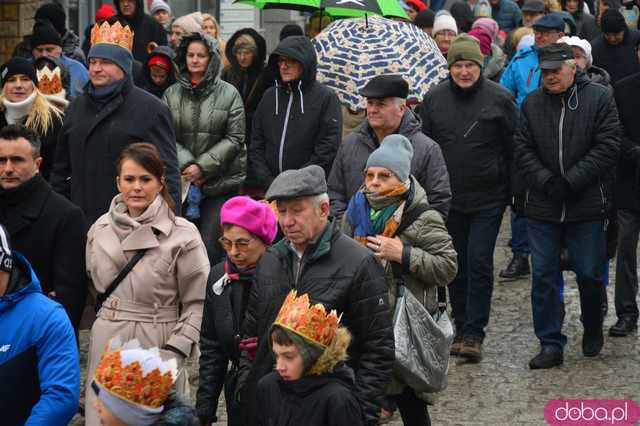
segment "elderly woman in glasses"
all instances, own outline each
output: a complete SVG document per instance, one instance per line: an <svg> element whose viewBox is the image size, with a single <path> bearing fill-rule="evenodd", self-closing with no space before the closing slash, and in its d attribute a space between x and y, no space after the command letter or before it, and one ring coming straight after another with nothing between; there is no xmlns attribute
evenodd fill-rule
<svg viewBox="0 0 640 426"><path fill-rule="evenodd" d="M255 339L240 340L240 326L243 322L250 290L254 280L256 264L269 246L273 243L277 233L277 218L269 205L244 196L238 196L230 199L223 204L220 214L220 223L222 227L222 237L218 240L226 253L226 257L224 261L212 268L207 286L200 341L200 378L196 406L202 425L209 425L217 421L216 412L221 391L224 387L228 424L232 426L241 424L237 403L233 398L240 354L240 348L250 351L257 346Z"/></svg>

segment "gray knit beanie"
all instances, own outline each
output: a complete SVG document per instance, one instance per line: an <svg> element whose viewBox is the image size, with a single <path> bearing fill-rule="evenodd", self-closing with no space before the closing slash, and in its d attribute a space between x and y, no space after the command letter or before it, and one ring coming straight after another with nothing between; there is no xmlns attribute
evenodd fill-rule
<svg viewBox="0 0 640 426"><path fill-rule="evenodd" d="M404 136L397 134L393 134L384 138L378 149L371 153L367 161L365 170L371 167L382 167L387 169L394 173L401 182L407 181L409 177L411 169L411 162L414 150L410 141Z"/></svg>

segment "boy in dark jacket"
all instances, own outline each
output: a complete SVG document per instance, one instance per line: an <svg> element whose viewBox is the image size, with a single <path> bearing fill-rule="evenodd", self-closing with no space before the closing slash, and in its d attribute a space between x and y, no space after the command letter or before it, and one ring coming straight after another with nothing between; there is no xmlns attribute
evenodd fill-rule
<svg viewBox="0 0 640 426"><path fill-rule="evenodd" d="M307 293L296 298L297 294L294 289L287 296L271 329L270 336L272 349L276 363L275 370L261 379L258 384L258 411L261 415L258 421L258 426L301 425L313 426L364 425L362 412L355 394L355 380L353 371L344 364L351 337L346 328L338 327L339 318L334 310L327 314L323 305L319 304L311 306Z"/></svg>

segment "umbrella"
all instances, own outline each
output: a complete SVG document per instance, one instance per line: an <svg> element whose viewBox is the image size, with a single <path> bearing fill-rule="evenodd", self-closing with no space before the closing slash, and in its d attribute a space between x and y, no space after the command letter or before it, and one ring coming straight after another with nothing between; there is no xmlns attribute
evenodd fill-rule
<svg viewBox="0 0 640 426"><path fill-rule="evenodd" d="M365 106L365 99L359 95L359 91L373 77L384 74L402 75L409 84L410 89L409 100L413 102L421 102L428 90L448 76L447 64L433 40L416 26L409 23L399 22L376 16L368 17L368 25L363 18L335 21L312 40L318 56L317 80L331 88L336 92L341 102L353 110L362 110Z"/></svg>
<svg viewBox="0 0 640 426"><path fill-rule="evenodd" d="M295 10L309 12L322 11L327 14L334 17L360 17L368 15L379 15L404 18L409 19L397 0L235 0L234 3L248 4L261 9L276 9Z"/></svg>

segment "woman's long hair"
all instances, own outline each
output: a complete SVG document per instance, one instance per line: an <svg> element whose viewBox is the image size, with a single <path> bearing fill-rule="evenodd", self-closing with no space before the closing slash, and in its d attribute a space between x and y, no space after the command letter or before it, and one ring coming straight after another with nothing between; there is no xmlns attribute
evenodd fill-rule
<svg viewBox="0 0 640 426"><path fill-rule="evenodd" d="M62 121L64 114L63 110L62 110L52 103L40 92L33 82L33 89L36 94L34 102L27 116L26 122L23 124L28 128L36 132L42 137L46 136L49 131L52 130L56 118ZM0 95L0 111L4 112L5 108L3 102L6 98L3 91Z"/></svg>

